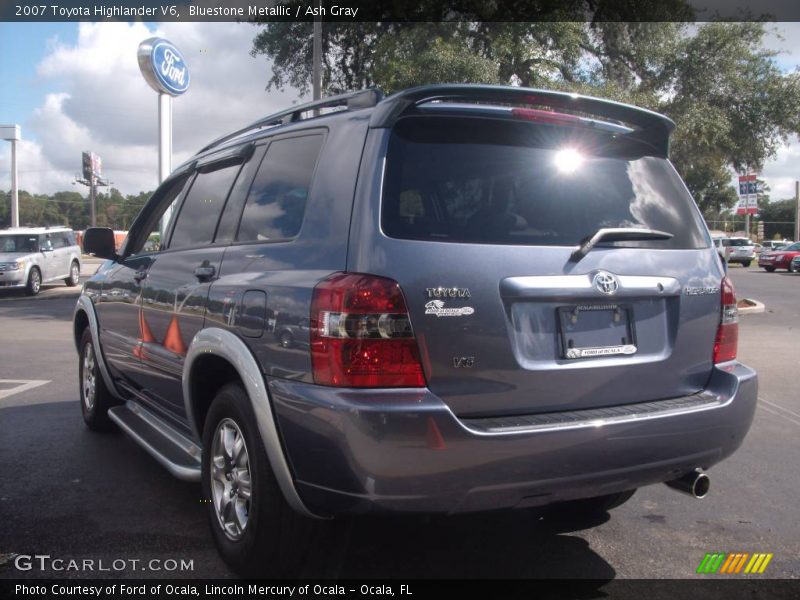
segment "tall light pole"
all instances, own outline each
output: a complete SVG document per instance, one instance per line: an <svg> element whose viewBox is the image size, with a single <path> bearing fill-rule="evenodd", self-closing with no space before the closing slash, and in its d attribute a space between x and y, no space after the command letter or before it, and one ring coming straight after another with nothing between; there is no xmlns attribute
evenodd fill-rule
<svg viewBox="0 0 800 600"><path fill-rule="evenodd" d="M19 227L18 183L17 150L16 144L21 138L20 125L0 125L0 138L11 142L11 227Z"/></svg>

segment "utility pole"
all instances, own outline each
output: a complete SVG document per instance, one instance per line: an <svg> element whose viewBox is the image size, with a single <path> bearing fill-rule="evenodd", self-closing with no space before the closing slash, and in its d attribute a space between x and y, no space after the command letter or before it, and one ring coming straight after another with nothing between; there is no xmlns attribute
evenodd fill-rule
<svg viewBox="0 0 800 600"><path fill-rule="evenodd" d="M795 181L795 198L796 202L795 211L795 222L794 237L794 241L800 241L800 181Z"/></svg>
<svg viewBox="0 0 800 600"><path fill-rule="evenodd" d="M322 47L322 33L321 0L318 3L319 12L314 16L313 29L313 66L313 100L319 100L321 97L321 69Z"/></svg>

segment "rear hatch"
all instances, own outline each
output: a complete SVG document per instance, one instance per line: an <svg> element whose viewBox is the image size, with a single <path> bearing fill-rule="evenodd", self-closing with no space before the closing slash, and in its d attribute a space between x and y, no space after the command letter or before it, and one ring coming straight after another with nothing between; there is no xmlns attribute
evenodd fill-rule
<svg viewBox="0 0 800 600"><path fill-rule="evenodd" d="M386 136L380 212L369 211L373 229L355 227L348 270L373 273L394 278L402 287L418 343L429 388L461 416L495 416L603 407L683 396L703 389L711 373L713 345L720 314L720 266L694 202L671 164L645 143L626 136L628 130L617 125L557 118L484 107L471 114L462 107L439 107L400 119ZM614 235L576 253L581 242L608 228L657 230L671 236L643 235L641 240L615 241Z"/></svg>
<svg viewBox="0 0 800 600"><path fill-rule="evenodd" d="M723 245L727 247L727 256L730 259L745 258L753 258L755 254L755 246L751 240L744 238L731 238L723 241Z"/></svg>

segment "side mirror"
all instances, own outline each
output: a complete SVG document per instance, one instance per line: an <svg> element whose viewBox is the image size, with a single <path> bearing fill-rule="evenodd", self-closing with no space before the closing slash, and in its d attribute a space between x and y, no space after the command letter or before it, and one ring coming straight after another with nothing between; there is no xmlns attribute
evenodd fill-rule
<svg viewBox="0 0 800 600"><path fill-rule="evenodd" d="M93 227L86 230L83 237L83 249L84 253L91 254L99 258L110 259L114 260L118 258L116 251L115 238L113 230L109 228L97 227Z"/></svg>

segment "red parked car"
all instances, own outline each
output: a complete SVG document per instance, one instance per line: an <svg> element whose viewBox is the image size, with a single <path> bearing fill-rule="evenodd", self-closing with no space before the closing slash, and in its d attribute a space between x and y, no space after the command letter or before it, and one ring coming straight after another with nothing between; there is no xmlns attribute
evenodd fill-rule
<svg viewBox="0 0 800 600"><path fill-rule="evenodd" d="M800 242L796 242L779 250L762 252L759 258L758 263L759 267L764 268L767 272L772 272L778 269L785 269L792 272L798 267L792 265L792 259L796 256L800 256Z"/></svg>

